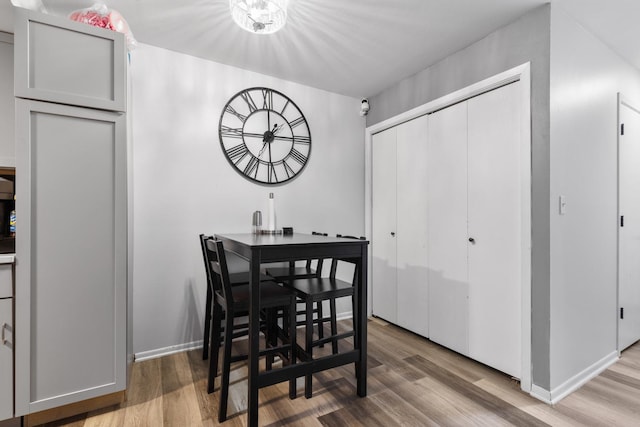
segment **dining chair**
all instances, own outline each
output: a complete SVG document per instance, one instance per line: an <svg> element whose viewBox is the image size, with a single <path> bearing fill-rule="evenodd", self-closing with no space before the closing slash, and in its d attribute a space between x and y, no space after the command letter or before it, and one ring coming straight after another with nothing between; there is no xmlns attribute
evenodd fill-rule
<svg viewBox="0 0 640 427"><path fill-rule="evenodd" d="M317 276L313 277L286 280L282 283L294 291L299 300L303 301L305 305L305 336L304 351L306 357L313 359L313 349L331 341L333 355L339 352L338 344L340 340L355 336L355 328L356 322L352 319L352 329L346 332L338 333L336 313L336 298L351 297L353 319L358 317L357 306L354 302L357 298L358 259L348 259L332 258L330 272L328 277ZM330 335L326 337L318 335L318 339L314 340L313 331L314 318L313 313L313 303L321 304L328 300L331 314L330 319ZM351 282L342 280L336 277L337 269L339 263L355 264L353 277ZM305 397L309 399L312 395L312 375L308 373L305 377ZM352 236L336 235L338 237L356 239ZM360 238L361 240L365 240L364 236Z"/></svg>
<svg viewBox="0 0 640 427"><path fill-rule="evenodd" d="M248 354L232 355L232 350L234 323L239 313L244 316L249 310L250 285L231 285L223 243L210 237L205 242L206 254L210 267L213 286L213 302L211 340L212 353L210 359L207 391L211 394L214 390L215 379L218 373L219 345L220 347L222 319L224 314L225 332L224 337L218 420L221 424L226 420L229 389L229 382L231 363L248 359ZM267 356L267 369L272 369L273 355L279 355L285 365L296 364L296 296L292 291L272 281L264 281L259 283L260 289L260 309L266 312L266 328L261 329L265 336L265 348L259 351L259 357ZM290 329L279 335L277 322L280 310L289 318L285 323ZM294 399L296 392L296 379L292 377L289 381L289 396ZM277 338L281 338L282 345L277 345Z"/></svg>
<svg viewBox="0 0 640 427"><path fill-rule="evenodd" d="M321 277L324 259L307 259L304 267L296 267L296 263L293 261L290 262L288 267L269 267L265 269L265 273L275 281L281 283L294 279L304 279L308 278ZM323 306L321 301L317 301L313 312L315 316L313 322L317 326L318 330L319 338L324 338L324 324L336 316L335 312L330 311L329 316L325 317L323 313ZM306 315L306 308L297 311L297 318L301 315ZM297 320L297 325L301 326L305 325L306 319ZM312 235L329 236L325 233L312 231Z"/></svg>
<svg viewBox="0 0 640 427"><path fill-rule="evenodd" d="M210 266L207 261L207 256L205 244L206 240L213 237L204 234L200 234L199 237L205 268L207 288L205 307L204 329L203 338L203 360L206 360L209 356L209 343L212 315L212 304L213 286ZM248 284L249 282L250 275L249 271L243 271L229 274L230 281L232 286ZM271 281L272 278L264 274L260 274L260 281ZM241 333L237 331L236 336L241 335Z"/></svg>

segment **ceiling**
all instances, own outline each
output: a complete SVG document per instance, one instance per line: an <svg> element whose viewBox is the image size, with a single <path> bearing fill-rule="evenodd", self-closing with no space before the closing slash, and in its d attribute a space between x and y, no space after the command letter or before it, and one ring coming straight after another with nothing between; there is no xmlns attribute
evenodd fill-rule
<svg viewBox="0 0 640 427"><path fill-rule="evenodd" d="M103 0L108 6L119 11L127 20L135 37L138 41L337 93L355 97L367 97L376 94L398 81L421 70L478 40L550 0L289 0L289 19L283 30L271 35L251 34L237 27L231 19L227 0ZM636 0L608 0L605 8L600 0L553 0L582 22L588 28L640 69L640 50L630 42L640 39L640 27L635 21L640 12L640 3ZM73 10L91 6L95 0L41 0L51 14L66 15ZM0 0L0 30L12 32L10 0Z"/></svg>

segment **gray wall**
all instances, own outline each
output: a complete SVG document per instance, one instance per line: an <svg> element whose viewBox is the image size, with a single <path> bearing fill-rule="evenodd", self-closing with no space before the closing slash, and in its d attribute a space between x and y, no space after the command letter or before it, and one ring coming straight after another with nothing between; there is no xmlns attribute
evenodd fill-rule
<svg viewBox="0 0 640 427"><path fill-rule="evenodd" d="M621 92L630 103L640 109L640 72L623 60L565 12L561 3L553 2L551 18L550 143L551 149L550 192L552 207L550 212L551 296L551 391L560 391L584 370L617 356L617 167L617 93ZM557 205L560 194L566 197L567 215L559 215Z"/></svg>
<svg viewBox="0 0 640 427"><path fill-rule="evenodd" d="M532 162L532 346L533 383L548 390L550 385L549 339L550 335L550 300L549 221L549 68L550 42L550 5L545 5L531 12L509 25L413 76L402 81L369 99L371 110L367 118L367 127L526 62L531 62Z"/></svg>
<svg viewBox="0 0 640 427"><path fill-rule="evenodd" d="M134 247L133 282L134 348L137 357L150 357L196 345L201 341L206 289L204 269L198 237L199 233L251 232L252 211L259 210L266 212L269 191L275 193L278 227L289 226L300 232L322 231L332 234L362 235L364 230L364 138L365 120L358 115L360 100L324 91L217 63L146 45L140 45L131 55L133 139L133 220ZM300 107L310 126L312 137L312 151L305 170L294 180L284 185L268 187L250 182L234 170L223 155L218 137L218 123L224 105L237 91L254 86L271 87L287 95ZM353 272L338 272L347 279ZM351 310L348 304L338 310L342 312Z"/></svg>

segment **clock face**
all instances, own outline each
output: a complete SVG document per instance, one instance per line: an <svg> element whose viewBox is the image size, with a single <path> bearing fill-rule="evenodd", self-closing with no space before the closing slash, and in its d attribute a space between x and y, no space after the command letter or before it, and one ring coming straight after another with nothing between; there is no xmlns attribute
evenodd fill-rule
<svg viewBox="0 0 640 427"><path fill-rule="evenodd" d="M223 110L219 125L219 136L222 148L230 164L245 177L256 182L266 184L278 184L291 180L303 170L309 158L311 149L311 137L309 127L303 114L293 101L280 92L267 88L256 87L243 90L231 98Z"/></svg>

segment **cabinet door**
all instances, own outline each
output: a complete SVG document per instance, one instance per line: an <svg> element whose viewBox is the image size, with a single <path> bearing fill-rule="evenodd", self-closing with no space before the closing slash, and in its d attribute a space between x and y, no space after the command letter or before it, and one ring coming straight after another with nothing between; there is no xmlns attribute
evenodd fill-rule
<svg viewBox="0 0 640 427"><path fill-rule="evenodd" d="M422 336L428 336L428 280L427 257L427 170L425 166L427 161L427 146L428 116L425 115L397 126L397 230L396 234L397 250L397 324Z"/></svg>
<svg viewBox="0 0 640 427"><path fill-rule="evenodd" d="M17 184L17 203L18 223L16 247L16 321L24 338L17 342L16 365L16 413L23 415L123 390L126 384L126 328L127 232L125 115L117 113L18 99L16 103L17 121L17 166L21 172Z"/></svg>
<svg viewBox="0 0 640 427"><path fill-rule="evenodd" d="M468 100L468 154L469 186L468 195L469 235L476 243L469 243L469 356L520 379L521 369L521 253L521 225L522 217L520 151L521 147L520 126L520 83L516 82Z"/></svg>
<svg viewBox="0 0 640 427"><path fill-rule="evenodd" d="M13 61L13 38L0 32L0 131L0 167L15 167L14 121L15 115L13 78L14 72Z"/></svg>
<svg viewBox="0 0 640 427"><path fill-rule="evenodd" d="M36 12L21 8L15 8L15 96L25 98L49 101L66 104L117 111L126 111L126 54L123 34L117 32L72 21L66 18Z"/></svg>
<svg viewBox="0 0 640 427"><path fill-rule="evenodd" d="M391 128L373 136L372 145L372 186L374 190L372 196L372 226L373 230L372 243L372 308L373 314L393 323L397 323L397 311L396 240L395 236L396 230L396 128Z"/></svg>
<svg viewBox="0 0 640 427"><path fill-rule="evenodd" d="M429 237L428 241L429 325L429 339L464 354L468 352L468 311L467 230L467 131L466 127L467 105L463 102L431 114L429 118L427 170L428 178L428 219Z"/></svg>
<svg viewBox="0 0 640 427"><path fill-rule="evenodd" d="M0 396L0 421L8 419L13 417L13 341L12 302L11 298L0 299Z"/></svg>

